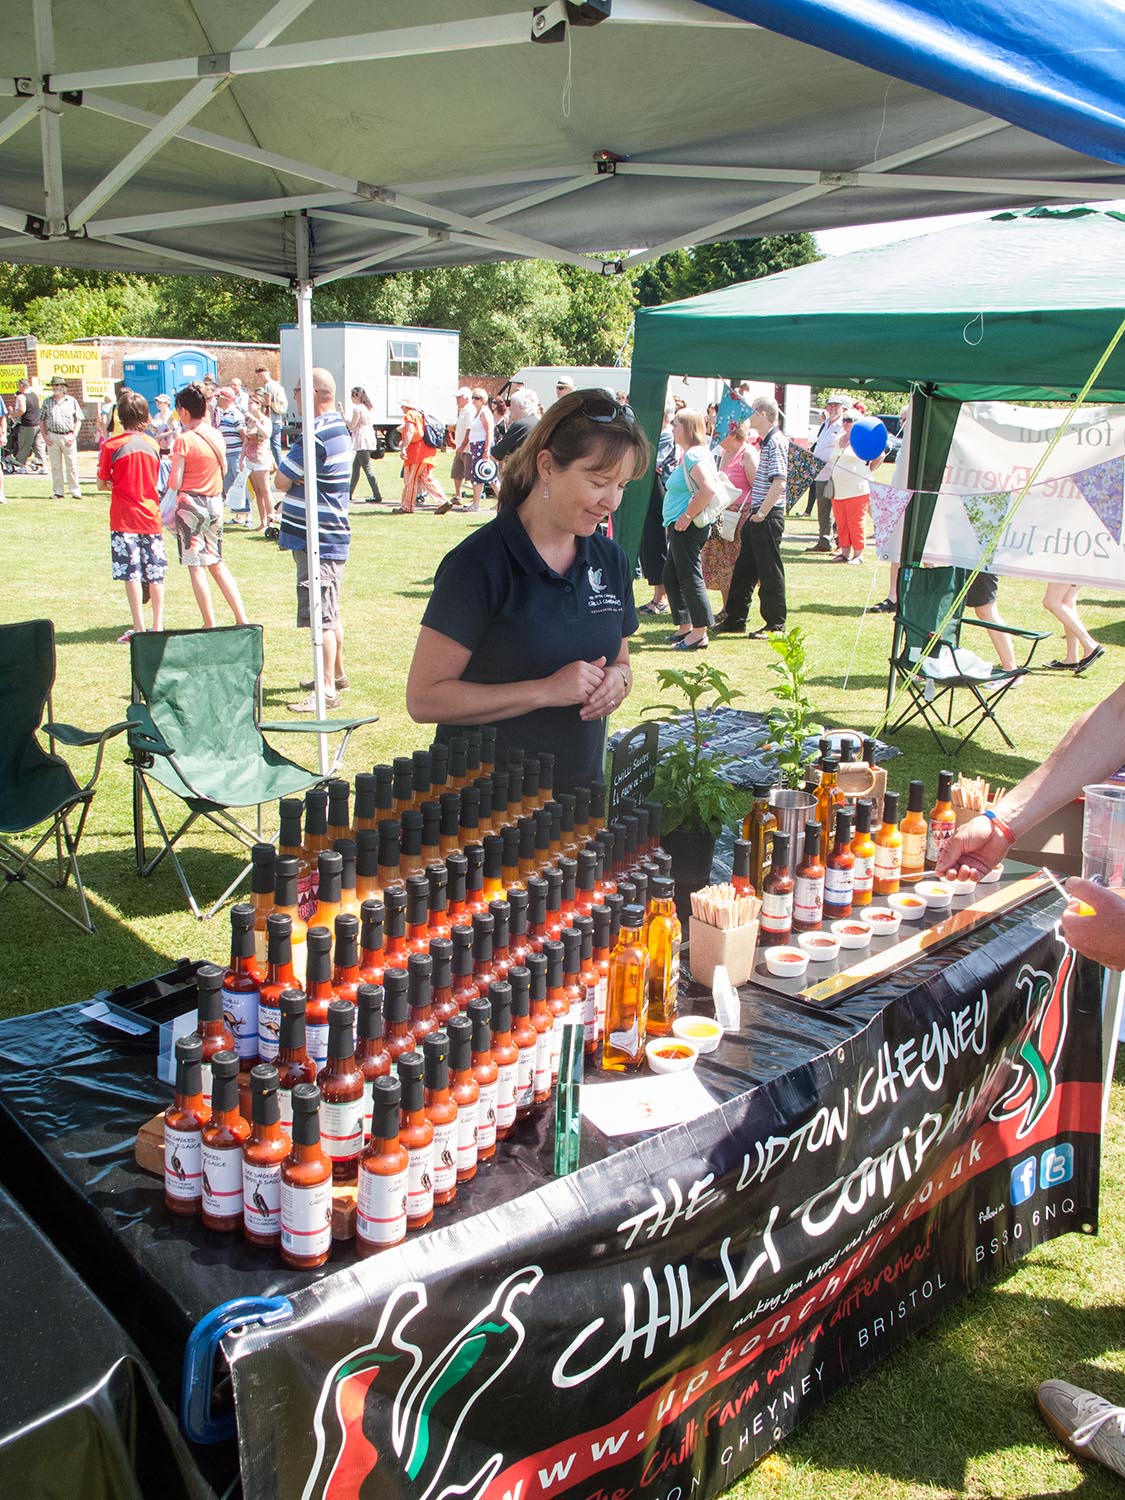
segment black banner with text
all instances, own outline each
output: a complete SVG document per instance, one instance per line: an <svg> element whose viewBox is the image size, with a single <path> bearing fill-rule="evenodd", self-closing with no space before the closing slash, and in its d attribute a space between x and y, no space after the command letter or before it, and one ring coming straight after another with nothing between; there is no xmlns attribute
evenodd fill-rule
<svg viewBox="0 0 1125 1500"><path fill-rule="evenodd" d="M1096 1229L1101 1103L1100 970L1065 947L1057 933L1026 927L1000 960L987 943L882 1009L870 1024L843 1044L687 1125L662 1133L492 1211L421 1237L295 1296L295 1321L229 1339L247 1500L279 1495L321 1500L701 1500L730 1486L816 1406L972 1287L1060 1232Z"/></svg>

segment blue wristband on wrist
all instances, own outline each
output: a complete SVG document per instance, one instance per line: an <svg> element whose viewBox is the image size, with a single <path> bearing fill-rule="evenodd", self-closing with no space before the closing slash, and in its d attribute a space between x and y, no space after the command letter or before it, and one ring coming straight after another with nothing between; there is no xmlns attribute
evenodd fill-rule
<svg viewBox="0 0 1125 1500"><path fill-rule="evenodd" d="M994 824L997 829L1010 844L1015 844L1016 837L1011 827L1001 816L991 809L985 809L984 816Z"/></svg>

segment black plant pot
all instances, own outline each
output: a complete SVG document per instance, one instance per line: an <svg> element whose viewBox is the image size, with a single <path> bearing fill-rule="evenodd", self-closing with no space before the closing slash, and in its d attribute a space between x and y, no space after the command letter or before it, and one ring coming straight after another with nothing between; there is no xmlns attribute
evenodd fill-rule
<svg viewBox="0 0 1125 1500"><path fill-rule="evenodd" d="M708 832L686 827L681 827L663 834L662 845L671 857L675 902L681 922L686 924L691 912L690 896L692 892L710 883L716 840L716 836Z"/></svg>

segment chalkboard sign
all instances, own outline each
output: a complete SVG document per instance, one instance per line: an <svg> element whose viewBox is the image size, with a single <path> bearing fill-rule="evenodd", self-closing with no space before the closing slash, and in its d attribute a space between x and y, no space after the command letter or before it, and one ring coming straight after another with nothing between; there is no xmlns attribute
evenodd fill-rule
<svg viewBox="0 0 1125 1500"><path fill-rule="evenodd" d="M659 726L655 723L649 722L635 727L621 736L612 752L609 793L609 822L616 818L622 802L626 800L642 802L652 789L658 755Z"/></svg>

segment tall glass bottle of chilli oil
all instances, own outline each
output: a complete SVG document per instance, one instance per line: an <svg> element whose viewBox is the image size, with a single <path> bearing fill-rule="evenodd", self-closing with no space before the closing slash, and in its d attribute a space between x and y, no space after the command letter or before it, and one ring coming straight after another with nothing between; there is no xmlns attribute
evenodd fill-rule
<svg viewBox="0 0 1125 1500"><path fill-rule="evenodd" d="M771 867L772 855L772 837L778 825L776 816L769 804L770 786L764 782L753 786L753 803L743 822L742 837L750 843L750 859L749 880L755 892L760 895Z"/></svg>
<svg viewBox="0 0 1125 1500"><path fill-rule="evenodd" d="M611 955L608 980L606 1029L603 1047L603 1069L613 1072L633 1071L640 1067L644 1059L646 1042L650 960L649 953L642 940L645 910L635 904L623 907L617 943Z"/></svg>
<svg viewBox="0 0 1125 1500"><path fill-rule="evenodd" d="M674 905L672 879L657 876L652 880L648 917L647 945L650 958L649 995L647 1030L653 1036L669 1036L677 1014L682 936L682 927Z"/></svg>
<svg viewBox="0 0 1125 1500"><path fill-rule="evenodd" d="M839 760L833 756L825 756L821 762L821 779L816 791L816 820L820 825L820 860L822 864L826 863L834 830L836 809L847 806L847 799L838 784Z"/></svg>

